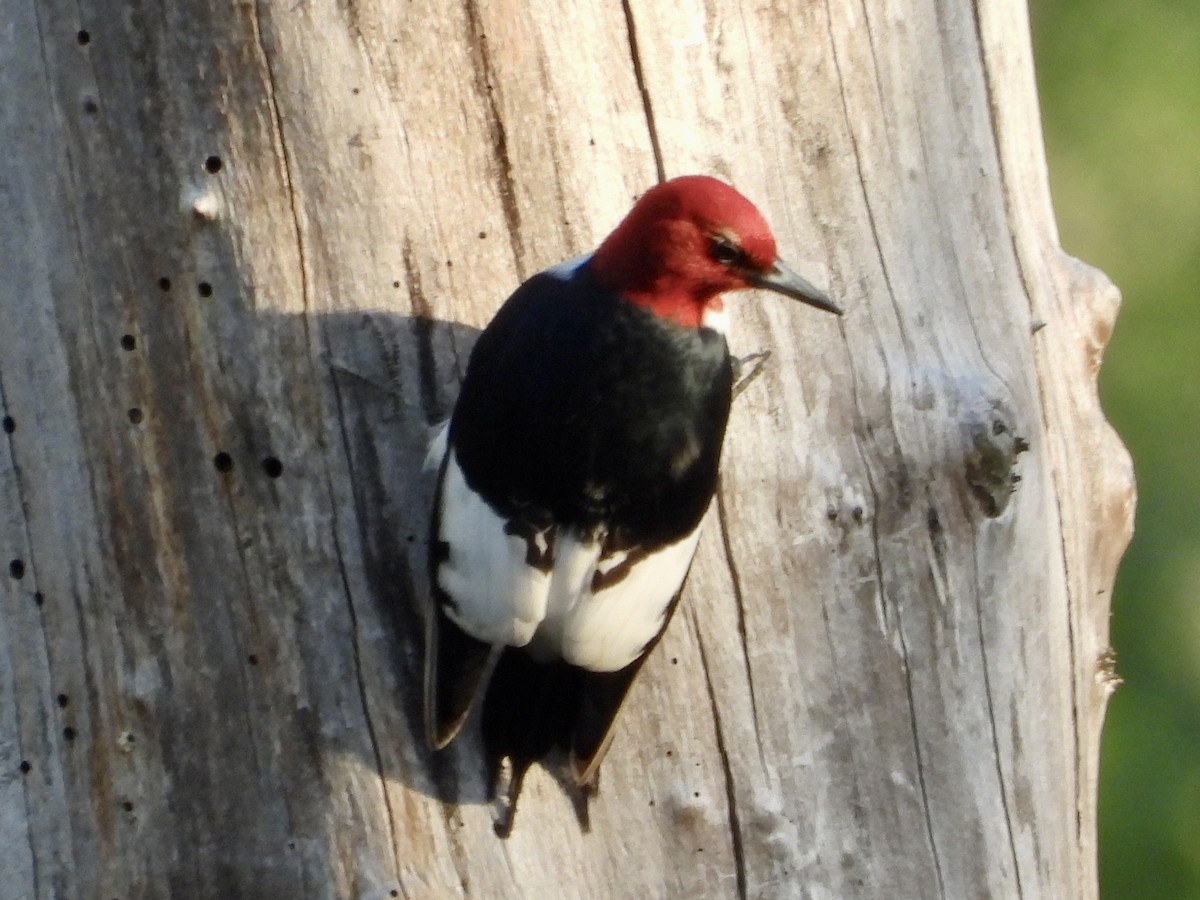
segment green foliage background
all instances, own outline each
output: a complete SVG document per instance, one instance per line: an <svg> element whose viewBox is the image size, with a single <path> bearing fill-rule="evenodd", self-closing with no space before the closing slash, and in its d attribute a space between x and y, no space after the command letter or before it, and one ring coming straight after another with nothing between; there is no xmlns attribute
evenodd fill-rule
<svg viewBox="0 0 1200 900"><path fill-rule="evenodd" d="M1200 564L1200 306L1197 295L1200 284L1200 2L1188 0L1030 0L1039 83L1052 186L1063 246L1067 251L1104 270L1123 291L1124 302L1102 371L1101 393L1108 416L1132 451L1140 494L1134 541L1120 569L1113 607L1112 639L1124 684L1111 700L1103 742L1100 809L1101 893L1104 900L1200 899Z"/></svg>

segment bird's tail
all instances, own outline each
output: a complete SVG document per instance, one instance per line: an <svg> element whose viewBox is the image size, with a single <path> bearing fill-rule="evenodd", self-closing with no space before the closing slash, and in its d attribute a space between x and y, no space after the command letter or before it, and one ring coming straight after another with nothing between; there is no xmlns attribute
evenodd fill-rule
<svg viewBox="0 0 1200 900"><path fill-rule="evenodd" d="M506 837L511 829L517 801L526 772L533 763L543 759L555 750L568 745L577 710L582 670L560 661L539 663L522 650L507 647L499 657L488 684L482 710L481 725L490 790L501 810L496 823L497 833Z"/></svg>
<svg viewBox="0 0 1200 900"><path fill-rule="evenodd" d="M582 821L586 816L586 794L596 781L599 765L610 743L614 719L642 659L615 673L593 673L559 660L539 662L522 650L509 647L502 652L492 674L483 704L481 724L491 792L504 810L496 829L502 836L510 830L523 779L532 764L556 753L569 758L572 785L580 796L574 796Z"/></svg>

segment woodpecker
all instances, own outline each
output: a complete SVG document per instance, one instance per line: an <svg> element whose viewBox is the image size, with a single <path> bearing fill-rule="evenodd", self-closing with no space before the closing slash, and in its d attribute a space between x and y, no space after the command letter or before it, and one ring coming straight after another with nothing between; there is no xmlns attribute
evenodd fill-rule
<svg viewBox="0 0 1200 900"><path fill-rule="evenodd" d="M506 809L496 831L507 835L523 777L532 763L561 752L577 787L593 787L626 692L672 616L699 539L700 524L715 491L720 453L730 410L735 366L726 344L724 292L760 287L841 315L827 296L778 260L773 233L759 211L734 188L709 176L683 176L650 188L594 253L550 268L524 282L502 306L475 344L451 418L430 447L430 467L437 471L429 557L433 608L427 635L425 705L429 741L439 750L456 736L485 680L481 725L490 790Z"/></svg>

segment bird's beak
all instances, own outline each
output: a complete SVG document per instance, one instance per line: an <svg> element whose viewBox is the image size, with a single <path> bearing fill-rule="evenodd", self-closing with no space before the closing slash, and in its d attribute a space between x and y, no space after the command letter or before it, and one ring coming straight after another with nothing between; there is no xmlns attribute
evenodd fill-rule
<svg viewBox="0 0 1200 900"><path fill-rule="evenodd" d="M777 260L771 268L765 271L750 272L746 276L747 282L753 286L775 292L787 296L823 310L839 315L843 315L843 310L832 302L827 295L813 285L803 277Z"/></svg>

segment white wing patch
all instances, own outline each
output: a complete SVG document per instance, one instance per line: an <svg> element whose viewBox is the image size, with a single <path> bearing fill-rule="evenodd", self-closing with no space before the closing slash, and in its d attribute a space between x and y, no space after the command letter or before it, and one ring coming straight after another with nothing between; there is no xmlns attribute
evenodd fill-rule
<svg viewBox="0 0 1200 900"><path fill-rule="evenodd" d="M594 671L617 671L637 659L664 626L666 614L687 573L699 539L699 527L679 541L644 555L638 550L621 550L602 558L602 540L567 532L534 535L530 538L507 533L505 520L467 486L454 452L450 449L439 497L440 530L437 539L448 545L448 554L437 566L436 581L452 602L444 612L470 635L489 643L528 647L532 655L544 659L559 657L572 664ZM538 554L553 553L552 569L528 564L529 539ZM445 445L446 431L437 434L430 458Z"/></svg>
<svg viewBox="0 0 1200 900"><path fill-rule="evenodd" d="M688 571L699 539L699 525L693 532L677 542L629 563L622 576L615 570L629 559L623 550L617 557L598 561L595 592L590 581L566 609L556 605L557 595L553 593L548 617L561 620L558 653L568 662L593 671L617 671L639 657L647 645L664 627L666 614ZM556 559L555 576L559 572Z"/></svg>
<svg viewBox="0 0 1200 900"><path fill-rule="evenodd" d="M440 526L438 539L448 544L448 557L437 566L437 583L453 602L444 612L458 625L477 639L496 644L522 646L529 642L545 615L550 579L548 574L526 563L526 540L505 532L506 522L478 495L469 488L458 464L454 451L450 449L439 497Z"/></svg>

